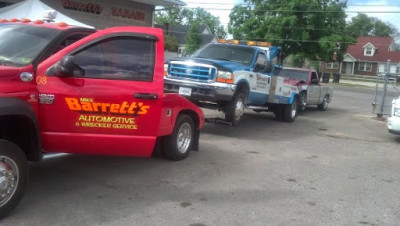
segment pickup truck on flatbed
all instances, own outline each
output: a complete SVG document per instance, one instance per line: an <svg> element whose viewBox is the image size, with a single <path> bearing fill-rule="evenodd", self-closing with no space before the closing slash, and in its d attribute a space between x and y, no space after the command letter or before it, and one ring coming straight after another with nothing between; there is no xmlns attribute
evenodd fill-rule
<svg viewBox="0 0 400 226"><path fill-rule="evenodd" d="M299 92L298 111L304 111L306 107L312 105L317 105L318 110L324 111L327 109L328 105L331 101L333 96L333 88L328 86L322 85L320 84L318 75L316 71L312 69L294 68L284 68L279 72L279 77L285 78L286 82L290 84L295 85L299 87Z"/></svg>
<svg viewBox="0 0 400 226"><path fill-rule="evenodd" d="M27 161L40 161L44 153L59 152L82 154L92 154L149 157L157 147L170 160L180 160L186 158L191 150L198 150L199 131L203 126L204 116L202 110L178 94L167 94L163 92L164 43L162 30L142 27L123 27L111 28L99 31L60 24L46 23L42 21L31 22L27 20L11 22L2 20L0 24L0 215L1 219L15 208L22 197L28 181L28 168Z"/></svg>

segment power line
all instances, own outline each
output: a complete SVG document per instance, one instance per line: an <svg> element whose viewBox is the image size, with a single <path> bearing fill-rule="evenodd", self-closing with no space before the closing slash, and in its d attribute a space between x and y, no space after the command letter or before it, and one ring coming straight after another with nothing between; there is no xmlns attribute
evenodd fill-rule
<svg viewBox="0 0 400 226"><path fill-rule="evenodd" d="M248 37L247 36L248 40L265 41L269 42L272 41L278 41L295 42L314 43L332 43L349 44L355 44L357 43L350 42L332 41L328 41L310 40L305 40L287 39L268 39L262 38ZM188 32L177 31L173 30L164 30L163 28L163 32L173 33L182 34L187 34ZM378 45L380 44L375 44Z"/></svg>

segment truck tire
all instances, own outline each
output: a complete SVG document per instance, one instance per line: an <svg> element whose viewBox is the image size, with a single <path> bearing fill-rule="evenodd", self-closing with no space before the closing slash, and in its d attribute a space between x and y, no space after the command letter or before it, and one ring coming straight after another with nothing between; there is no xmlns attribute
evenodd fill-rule
<svg viewBox="0 0 400 226"><path fill-rule="evenodd" d="M317 105L317 108L322 111L326 111L328 106L328 97L329 99L328 95L325 95L322 103Z"/></svg>
<svg viewBox="0 0 400 226"><path fill-rule="evenodd" d="M28 183L28 167L26 158L22 150L15 144L5 140L0 140L0 219L3 218L15 208L22 198L25 192L26 187Z"/></svg>
<svg viewBox="0 0 400 226"><path fill-rule="evenodd" d="M279 121L283 121L283 108L284 106L280 104L276 104L274 107L274 110L273 111L275 115L275 118Z"/></svg>
<svg viewBox="0 0 400 226"><path fill-rule="evenodd" d="M166 158L171 160L176 161L184 159L188 156L193 144L194 140L195 128L194 123L191 117L187 115L183 114L179 115L176 121L174 129L172 134L164 138L163 143L163 148L164 154Z"/></svg>
<svg viewBox="0 0 400 226"><path fill-rule="evenodd" d="M297 108L299 112L301 112L305 110L306 109L307 101L307 94L305 92L301 92L299 95L298 108Z"/></svg>
<svg viewBox="0 0 400 226"><path fill-rule="evenodd" d="M231 101L227 104L225 111L225 120L232 123L232 126L236 126L239 125L243 118L244 113L245 109L245 95L243 92L239 92L234 95L234 96Z"/></svg>
<svg viewBox="0 0 400 226"><path fill-rule="evenodd" d="M297 98L294 98L292 104L288 104L283 106L283 121L286 122L293 122L297 115Z"/></svg>

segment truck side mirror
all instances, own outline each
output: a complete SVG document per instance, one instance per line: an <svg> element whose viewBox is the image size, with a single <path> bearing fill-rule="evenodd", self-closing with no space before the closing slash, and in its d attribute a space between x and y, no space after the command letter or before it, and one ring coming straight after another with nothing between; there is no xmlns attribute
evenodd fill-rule
<svg viewBox="0 0 400 226"><path fill-rule="evenodd" d="M260 64L261 63L256 63L254 67L254 72L263 72L264 70L264 65Z"/></svg>
<svg viewBox="0 0 400 226"><path fill-rule="evenodd" d="M55 75L58 76L69 76L73 75L74 71L74 57L72 56L65 56L62 60L55 65Z"/></svg>
<svg viewBox="0 0 400 226"><path fill-rule="evenodd" d="M273 69L273 66L271 61L267 61L265 65L265 68L264 69L265 73L271 73Z"/></svg>
<svg viewBox="0 0 400 226"><path fill-rule="evenodd" d="M46 73L47 76L57 76L61 77L74 76L83 76L85 75L85 71L77 65L74 62L74 57L72 56L65 56L62 60L58 62L53 66L48 69Z"/></svg>

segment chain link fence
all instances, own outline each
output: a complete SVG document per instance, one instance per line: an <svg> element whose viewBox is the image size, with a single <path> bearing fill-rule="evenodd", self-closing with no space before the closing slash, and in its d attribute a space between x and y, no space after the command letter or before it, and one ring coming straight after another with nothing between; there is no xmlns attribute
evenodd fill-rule
<svg viewBox="0 0 400 226"><path fill-rule="evenodd" d="M386 73L380 74L377 77L376 82L376 86L374 99L372 104L373 108L373 113L379 117L383 117L385 115L390 115L391 113L392 100L398 98L400 94L400 87L396 85L400 75L395 73L391 73L390 69L391 67L391 63L389 60L386 67Z"/></svg>

